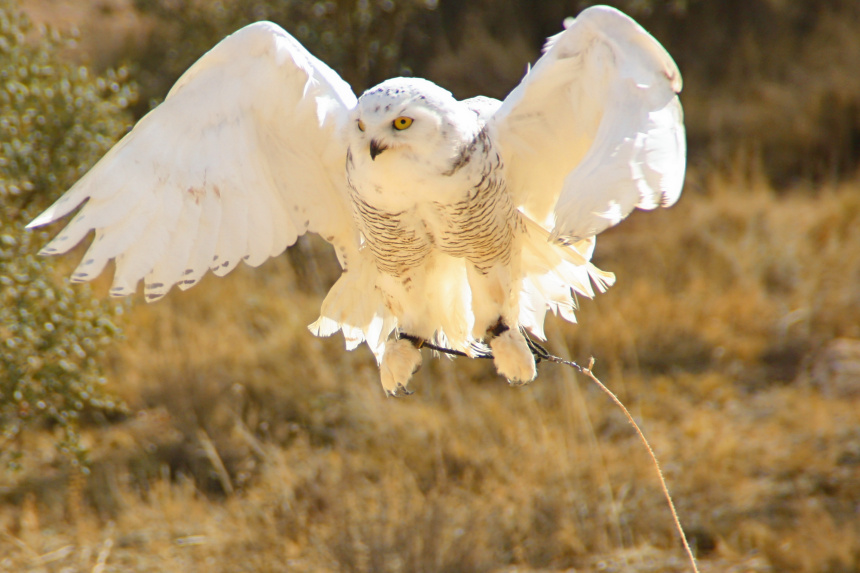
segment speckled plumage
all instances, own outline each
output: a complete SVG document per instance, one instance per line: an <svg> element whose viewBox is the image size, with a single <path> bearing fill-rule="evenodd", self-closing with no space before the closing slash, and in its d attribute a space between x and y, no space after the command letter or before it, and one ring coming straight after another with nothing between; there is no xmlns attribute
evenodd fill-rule
<svg viewBox="0 0 860 573"><path fill-rule="evenodd" d="M318 233L333 245L344 272L323 301L319 319L309 328L320 337L342 331L349 350L366 341L378 360L383 387L390 394L403 393L422 356L412 340L427 339L469 354L485 343L491 347L499 373L513 382L529 382L537 372L522 332L541 338L547 310L574 322L575 295L591 297L615 280L589 263L597 234L627 216L636 207L647 209L674 204L681 192L686 154L678 69L659 43L627 16L612 8L594 6L566 24L566 30L548 41L544 55L503 102L482 96L461 101L429 80L395 77L357 97L341 78L278 26L265 22L252 24L223 40L183 75L160 106L147 115L98 164L30 226L48 224L85 205L43 254L65 253L94 229L95 238L72 280L91 281L112 258L117 262L111 295L128 296L142 279L146 301L159 300L174 286L190 288L209 270L224 276L242 260L253 267L282 252L307 230Z"/></svg>
<svg viewBox="0 0 860 573"><path fill-rule="evenodd" d="M494 264L509 264L514 231L519 223L516 209L506 189L502 161L492 145L483 122L474 113L475 135L468 129L465 139L449 142L453 155L438 175L452 180L461 193L435 200L430 193L424 200L417 192L412 206L396 211L387 210L375 203L385 204L389 190L377 183L370 186L365 184L363 174L356 172L353 149L348 149L347 176L354 215L379 270L397 277L405 276L408 271L422 264L433 251L466 260L485 275ZM425 105L428 99L411 96L408 86L413 80L400 79L387 83L406 84L403 88L377 88L369 94L384 94L392 101L383 107L377 103L371 107L373 113L390 113L391 108L396 107L398 115L409 113L409 108L395 104L403 99L411 100L412 104ZM442 140L447 142L453 130L442 131ZM440 112L442 106L427 105L429 109Z"/></svg>

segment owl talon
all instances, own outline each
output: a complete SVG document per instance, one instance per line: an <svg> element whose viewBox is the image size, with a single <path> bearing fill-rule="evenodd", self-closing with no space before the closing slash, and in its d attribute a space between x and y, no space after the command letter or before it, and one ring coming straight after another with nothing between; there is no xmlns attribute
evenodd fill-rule
<svg viewBox="0 0 860 573"><path fill-rule="evenodd" d="M398 384L395 390L391 391L386 389L385 392L388 397L392 397L397 398L413 395L415 392L407 389L406 387L401 384Z"/></svg>
<svg viewBox="0 0 860 573"><path fill-rule="evenodd" d="M523 385L532 381L536 376L535 359L521 332L515 329L507 329L490 341L490 346L492 350L496 367L499 374L507 379L511 385Z"/></svg>
<svg viewBox="0 0 860 573"><path fill-rule="evenodd" d="M381 383L387 395L395 397L399 396L412 395L412 391L407 390L407 386L412 375L420 367L422 360L421 353L410 340L403 338L399 339L393 339L386 342L384 354L380 366Z"/></svg>

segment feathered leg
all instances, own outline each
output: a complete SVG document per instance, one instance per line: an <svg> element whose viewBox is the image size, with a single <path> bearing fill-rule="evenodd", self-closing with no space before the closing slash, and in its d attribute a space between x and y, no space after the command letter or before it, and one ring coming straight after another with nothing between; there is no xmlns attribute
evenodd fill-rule
<svg viewBox="0 0 860 573"><path fill-rule="evenodd" d="M414 372L418 370L422 362L421 352L411 340L403 339L390 339L385 344L385 348L380 365L381 383L387 395L392 396L399 396L413 394L406 388Z"/></svg>
<svg viewBox="0 0 860 573"><path fill-rule="evenodd" d="M494 356L494 363L499 374L504 377L512 384L525 384L535 379L537 373L534 357L523 335L518 328L508 328L500 318L499 326L493 329L499 333L490 340L489 344Z"/></svg>
<svg viewBox="0 0 860 573"><path fill-rule="evenodd" d="M498 373L513 384L525 384L536 378L536 367L534 358L519 328L519 293L521 289L521 281L511 278L518 274L515 266L513 274L508 266L499 264L484 272L474 267L470 269L468 277L473 296L472 306L476 318L474 332L476 338L490 337L489 344L493 352L495 365Z"/></svg>

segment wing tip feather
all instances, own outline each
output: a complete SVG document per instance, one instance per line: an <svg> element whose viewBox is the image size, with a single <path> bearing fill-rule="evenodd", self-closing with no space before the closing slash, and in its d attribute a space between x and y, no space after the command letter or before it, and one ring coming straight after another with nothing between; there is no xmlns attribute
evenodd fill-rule
<svg viewBox="0 0 860 573"><path fill-rule="evenodd" d="M334 320L324 316L320 316L319 318L308 326L308 330L314 335L318 337L328 337L340 330L341 324Z"/></svg>
<svg viewBox="0 0 860 573"><path fill-rule="evenodd" d="M120 298L129 296L133 294L136 289L132 289L126 286L115 286L110 289L109 295L114 298Z"/></svg>

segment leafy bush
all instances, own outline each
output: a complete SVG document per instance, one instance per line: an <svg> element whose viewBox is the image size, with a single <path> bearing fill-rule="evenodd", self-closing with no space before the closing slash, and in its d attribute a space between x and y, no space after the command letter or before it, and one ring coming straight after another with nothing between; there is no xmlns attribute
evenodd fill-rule
<svg viewBox="0 0 860 573"><path fill-rule="evenodd" d="M0 200L3 206L0 212L0 433L0 457L14 466L21 454L22 430L31 425L52 424L61 428L58 445L78 462L84 454L77 435L77 422L82 411L109 413L120 411L124 407L103 390L104 379L99 364L112 339L120 333L116 320L123 307L98 301L87 287L71 286L54 271L54 261L37 256L38 247L46 242L48 234L25 231L24 225L86 171L129 126L129 114L124 110L136 98L126 70L109 71L104 77L93 77L87 68L63 61L62 52L75 41L50 30L35 30L13 0L0 0Z"/></svg>

